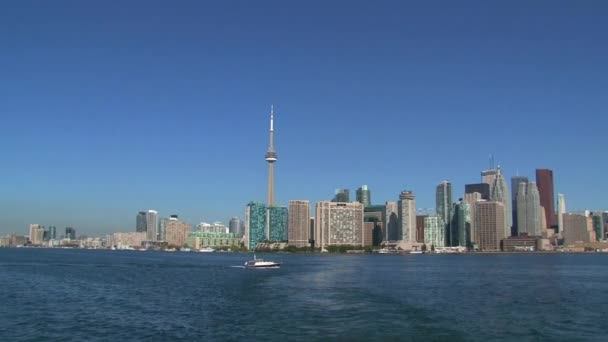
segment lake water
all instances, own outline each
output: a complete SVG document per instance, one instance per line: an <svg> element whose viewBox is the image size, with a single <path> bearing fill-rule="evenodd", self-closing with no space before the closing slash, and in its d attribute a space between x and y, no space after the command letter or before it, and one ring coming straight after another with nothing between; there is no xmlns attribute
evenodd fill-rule
<svg viewBox="0 0 608 342"><path fill-rule="evenodd" d="M252 255L232 253L183 253L46 249L0 249L0 341L194 341L232 340L299 341L322 340L360 341L439 341L502 340L537 341L608 340L608 255L591 254L468 255L328 255L280 254L258 255L284 264L280 269L249 270L238 267Z"/></svg>

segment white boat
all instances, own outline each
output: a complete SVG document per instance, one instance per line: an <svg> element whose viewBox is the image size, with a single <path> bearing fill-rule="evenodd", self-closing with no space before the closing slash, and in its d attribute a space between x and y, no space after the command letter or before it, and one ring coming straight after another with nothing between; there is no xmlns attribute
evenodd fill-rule
<svg viewBox="0 0 608 342"><path fill-rule="evenodd" d="M424 254L424 252L420 250L414 250L410 251L410 254Z"/></svg>
<svg viewBox="0 0 608 342"><path fill-rule="evenodd" d="M212 252L216 251L214 249L209 247L204 247L206 248L199 249L199 252Z"/></svg>
<svg viewBox="0 0 608 342"><path fill-rule="evenodd" d="M246 269L247 268L280 268L280 263L278 263L270 261L266 261L262 259L257 259L254 253L254 259L249 261L246 261L244 265Z"/></svg>

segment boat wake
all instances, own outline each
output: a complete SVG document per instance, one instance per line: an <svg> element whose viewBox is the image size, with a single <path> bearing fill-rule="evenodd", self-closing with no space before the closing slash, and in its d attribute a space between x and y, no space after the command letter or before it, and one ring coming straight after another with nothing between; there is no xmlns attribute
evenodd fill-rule
<svg viewBox="0 0 608 342"><path fill-rule="evenodd" d="M229 267L233 268L245 268L245 266L235 265Z"/></svg>

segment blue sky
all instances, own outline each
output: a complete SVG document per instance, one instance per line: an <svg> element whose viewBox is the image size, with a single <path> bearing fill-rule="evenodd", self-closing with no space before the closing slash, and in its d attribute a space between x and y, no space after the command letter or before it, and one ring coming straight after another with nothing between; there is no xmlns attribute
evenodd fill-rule
<svg viewBox="0 0 608 342"><path fill-rule="evenodd" d="M466 183L479 182L479 172L488 166L488 154L493 153L509 178L516 173L533 177L535 167L553 168L557 192L565 193L568 209L608 209L605 180L608 71L608 4L604 1L418 1L216 1L16 1L0 3L0 115L3 129L0 135L0 233L26 232L28 223L75 227L79 233L88 234L134 230L136 211L156 208L161 215L178 214L190 222L226 220L232 216L244 216L244 206L249 200L265 200L267 167L263 157L268 145L268 114L271 103L276 107L276 145L279 156L275 171L277 201L284 204L290 199L329 200L337 187L354 189L363 184L369 185L374 203L395 200L403 188L415 191L418 207L433 208L435 185L445 178L453 182L457 199Z"/></svg>

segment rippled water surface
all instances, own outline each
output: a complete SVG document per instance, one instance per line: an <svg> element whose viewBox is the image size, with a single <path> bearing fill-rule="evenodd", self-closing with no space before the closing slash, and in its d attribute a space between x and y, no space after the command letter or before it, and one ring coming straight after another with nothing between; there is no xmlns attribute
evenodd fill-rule
<svg viewBox="0 0 608 342"><path fill-rule="evenodd" d="M506 340L530 341L543 340L608 340L608 255L591 254L485 255L315 255L285 254L257 255L283 262L282 269L248 270L238 267L251 255L226 253L181 253L44 249L0 249L0 341L201 341L224 340L308 341L312 340L377 341L427 340L431 341Z"/></svg>

